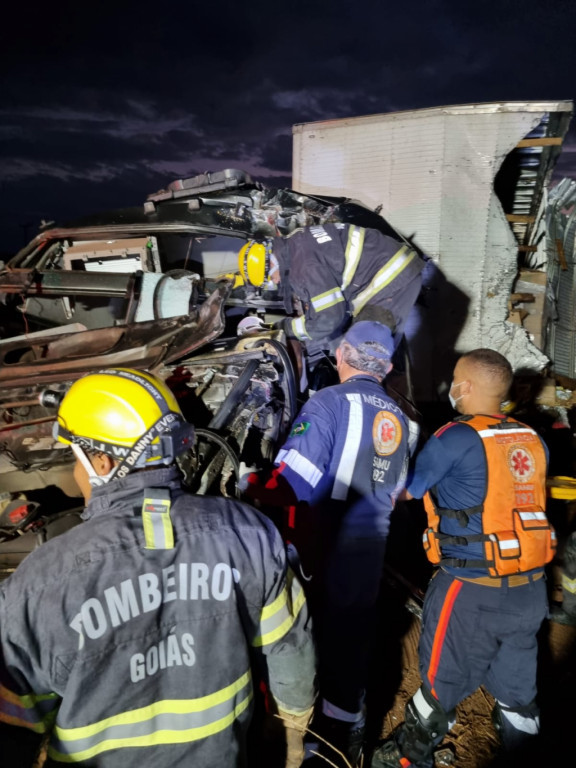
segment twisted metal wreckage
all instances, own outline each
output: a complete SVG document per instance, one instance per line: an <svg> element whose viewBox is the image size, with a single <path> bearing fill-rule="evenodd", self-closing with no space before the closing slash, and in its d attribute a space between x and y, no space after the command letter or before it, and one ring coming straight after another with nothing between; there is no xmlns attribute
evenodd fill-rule
<svg viewBox="0 0 576 768"><path fill-rule="evenodd" d="M61 226L48 225L0 271L0 538L10 539L26 531L46 533L47 520L57 533L59 516L68 514L48 499L54 486L74 495L71 453L52 439L52 427L61 393L79 376L113 365L149 370L168 381L197 429L196 445L181 463L188 482L195 492L234 494L240 463L262 466L271 461L297 411L300 387L281 331L269 330L256 336L237 336L238 321L250 313L271 321L285 314L283 299L273 290L256 291L238 283L234 275L238 250L249 239L291 234L297 228L332 222L347 222L388 231L396 226L430 257L422 295L406 333L412 374L412 395L418 402L444 398L452 361L445 351L486 344L507 354L516 368L539 374L547 366L552 375L576 380L575 273L575 182L566 180L548 194L547 189L572 115L572 102L533 103L459 106L294 126L294 183L305 192L267 188L240 171L228 170L174 182L137 207L113 211ZM552 378L542 400L543 406L570 408L576 401L575 395ZM0 568L7 575L22 557L22 544L1 545ZM375 152L382 160L376 167L372 161Z"/></svg>
<svg viewBox="0 0 576 768"><path fill-rule="evenodd" d="M6 536L30 528L26 510L37 515L34 499L44 499L42 490L56 486L74 495L70 451L52 440L52 427L60 398L72 381L89 372L113 366L151 370L169 383L178 397L184 414L196 423L195 449L182 459L182 468L193 491L234 494L240 460L261 466L274 458L276 447L297 413L298 382L280 330L255 338L236 335L238 321L248 313L283 315L284 303L274 291L257 292L236 282L228 267L235 269L238 251L247 239L291 233L295 228L326 222L349 221L373 227L388 226L378 215L351 201L302 195L288 190L267 189L241 171L224 171L170 184L167 190L149 196L143 207L113 212L64 226L45 228L0 271L2 341L0 347L0 476L5 505L0 524Z"/></svg>

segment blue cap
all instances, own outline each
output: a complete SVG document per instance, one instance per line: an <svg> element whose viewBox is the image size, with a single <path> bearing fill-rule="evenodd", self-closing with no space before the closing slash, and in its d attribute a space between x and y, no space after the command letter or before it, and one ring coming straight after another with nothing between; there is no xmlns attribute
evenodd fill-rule
<svg viewBox="0 0 576 768"><path fill-rule="evenodd" d="M353 347L366 354L379 359L390 360L394 350L394 345L392 333L389 327L375 321L361 321L352 325L346 333L343 339Z"/></svg>

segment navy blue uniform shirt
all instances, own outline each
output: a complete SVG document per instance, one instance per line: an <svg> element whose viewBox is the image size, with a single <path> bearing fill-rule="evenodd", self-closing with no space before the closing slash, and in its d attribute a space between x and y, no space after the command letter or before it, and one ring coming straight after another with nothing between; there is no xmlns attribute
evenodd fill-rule
<svg viewBox="0 0 576 768"><path fill-rule="evenodd" d="M343 383L319 391L307 402L295 421L290 435L275 461L280 473L289 483L299 500L314 506L320 505L336 516L344 514L343 531L352 537L386 537L389 529L389 518L397 497L405 482L408 462L408 422L403 412L387 394L383 386L369 375L359 374Z"/></svg>

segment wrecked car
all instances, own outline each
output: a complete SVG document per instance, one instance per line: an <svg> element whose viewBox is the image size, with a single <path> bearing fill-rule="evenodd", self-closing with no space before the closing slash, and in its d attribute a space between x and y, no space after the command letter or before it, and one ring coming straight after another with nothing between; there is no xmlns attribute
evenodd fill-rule
<svg viewBox="0 0 576 768"><path fill-rule="evenodd" d="M72 457L68 448L52 440L52 428L60 398L72 381L91 371L116 366L150 370L166 380L178 397L183 412L197 427L196 446L181 462L188 484L194 492L234 494L240 463L262 466L273 459L280 440L296 414L298 385L282 331L239 336L238 323L250 313L266 324L285 315L284 304L272 289L262 291L240 284L235 274L239 250L248 239L286 235L299 227L328 222L349 222L381 229L387 226L383 218L351 200L298 194L290 190L266 188L241 171L226 171L174 182L136 207L96 215L64 226L46 225L30 244L13 257L0 272L0 486L12 511L19 494L42 505L55 486L72 495L79 493L71 477ZM6 526L3 536L10 537L10 513ZM25 503L14 516L26 514ZM17 519L19 534L26 530ZM39 516L34 506L30 519Z"/></svg>

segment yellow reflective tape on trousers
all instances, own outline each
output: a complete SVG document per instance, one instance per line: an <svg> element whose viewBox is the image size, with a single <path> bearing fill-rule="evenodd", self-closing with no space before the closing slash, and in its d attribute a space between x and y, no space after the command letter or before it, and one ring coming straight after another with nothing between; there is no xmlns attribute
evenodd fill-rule
<svg viewBox="0 0 576 768"><path fill-rule="evenodd" d="M248 708L253 696L251 677L249 670L232 684L214 693L197 699L160 701L148 706L125 712L87 726L67 729L56 726L48 752L49 758L64 763L80 762L112 749L155 746L162 744L181 744L209 737L226 729Z"/></svg>
<svg viewBox="0 0 576 768"><path fill-rule="evenodd" d="M341 288L344 291L352 281L357 269L363 249L365 234L365 229L360 227L350 226L348 236L348 240L345 255L345 265Z"/></svg>
<svg viewBox="0 0 576 768"><path fill-rule="evenodd" d="M301 584L295 579L292 571L288 567L287 574L287 586L274 601L262 609L260 623L260 634L252 642L253 647L262 647L272 643L283 637L291 629L305 602L305 595Z"/></svg>
<svg viewBox="0 0 576 768"><path fill-rule="evenodd" d="M365 305L386 286L390 284L417 255L415 251L409 250L405 244L390 260L386 265L379 270L367 288L355 297L352 302L353 310L354 315L358 314Z"/></svg>
<svg viewBox="0 0 576 768"><path fill-rule="evenodd" d="M37 695L31 694L19 696L4 686L0 684L0 721L8 724L27 728L38 733L44 733L47 729L47 723L52 723L54 713L60 703L60 697L56 694Z"/></svg>

